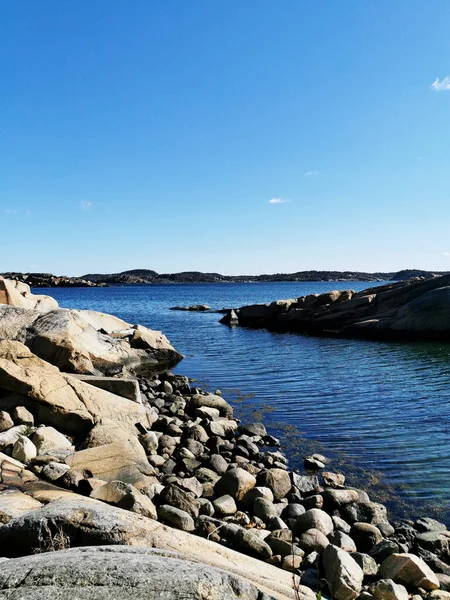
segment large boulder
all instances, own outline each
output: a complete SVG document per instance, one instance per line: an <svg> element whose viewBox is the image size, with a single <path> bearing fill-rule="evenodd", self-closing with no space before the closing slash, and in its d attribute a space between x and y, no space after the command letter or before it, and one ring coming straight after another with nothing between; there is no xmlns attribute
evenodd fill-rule
<svg viewBox="0 0 450 600"><path fill-rule="evenodd" d="M34 415L36 421L50 425L65 433L74 435L86 433L96 422L105 417L125 426L132 425L139 421L146 422L146 411L141 405L92 386L60 372L57 368L34 355L27 346L15 341L4 340L0 342L0 408L7 410L19 405L24 406Z"/></svg>
<svg viewBox="0 0 450 600"><path fill-rule="evenodd" d="M35 310L42 312L57 309L58 305L57 301L51 297L46 295L36 295L31 293L30 288L27 284L14 280L4 278L0 275L0 304Z"/></svg>
<svg viewBox="0 0 450 600"><path fill-rule="evenodd" d="M29 347L33 353L61 369L63 371L91 375L114 373L121 369L130 370L143 367L159 369L172 366L182 359L182 355L177 352L162 333L148 329L139 325L132 325L114 316L89 310L78 310L60 309L57 305L48 307L45 312L36 301L36 306L30 306L18 303L2 303L0 297L0 338L21 341Z"/></svg>
<svg viewBox="0 0 450 600"><path fill-rule="evenodd" d="M284 572L275 567L210 541L183 531L173 529L154 520L62 490L58 491L59 499L50 502L54 490L34 492L30 488L26 491L47 504L41 508L12 519L0 528L0 545L3 555L9 557L25 556L47 548L54 542L56 533L72 547L78 546L125 545L159 549L166 551L177 552L190 556L191 568L198 562L222 570L223 577L231 576L243 578L267 594L280 600L295 600L292 573ZM315 593L300 585L301 600L315 600ZM148 587L145 594L136 598L157 598ZM206 588L205 594L191 597L214 598ZM83 570L94 564L90 560L83 560ZM100 596L80 596L80 598L98 600ZM30 568L30 555L22 560ZM106 572L106 563L102 559L100 568ZM126 578L127 569L119 572ZM165 570L166 582L171 579Z"/></svg>
<svg viewBox="0 0 450 600"><path fill-rule="evenodd" d="M335 600L353 600L358 597L361 591L364 574L362 569L352 557L345 551L331 544L329 544L325 549L323 553L323 562L327 580L332 596Z"/></svg>
<svg viewBox="0 0 450 600"><path fill-rule="evenodd" d="M19 596L28 600L42 600L62 598L77 598L81 600L110 600L115 597L124 600L134 600L170 598L174 600L195 600L201 598L210 598L216 600L259 600L262 592L250 582L210 566L189 556L159 549L102 546L93 548L73 548L11 560L3 564L0 574L0 600Z"/></svg>
<svg viewBox="0 0 450 600"><path fill-rule="evenodd" d="M436 576L427 564L422 559L415 555L406 553L404 554L393 554L384 560L380 568L380 575L386 579L391 579L396 582L409 586L418 587L428 590L439 589L439 581Z"/></svg>

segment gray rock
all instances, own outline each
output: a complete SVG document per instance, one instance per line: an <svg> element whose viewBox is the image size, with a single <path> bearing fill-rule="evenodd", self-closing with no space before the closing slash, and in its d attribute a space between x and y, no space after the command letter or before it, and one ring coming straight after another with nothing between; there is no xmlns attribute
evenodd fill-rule
<svg viewBox="0 0 450 600"><path fill-rule="evenodd" d="M362 569L365 576L369 576L372 577L378 574L378 566L376 562L372 557L367 554L358 552L352 552L351 555L358 564Z"/></svg>
<svg viewBox="0 0 450 600"><path fill-rule="evenodd" d="M262 423L258 422L256 423L252 423L248 424L240 425L239 430L243 433L252 436L257 436L264 437L268 434L265 427Z"/></svg>
<svg viewBox="0 0 450 600"><path fill-rule="evenodd" d="M64 463L50 462L42 469L42 474L47 480L51 481L55 481L64 475L68 471L70 470L70 467Z"/></svg>
<svg viewBox="0 0 450 600"><path fill-rule="evenodd" d="M333 531L334 528L332 519L327 513L319 509L310 509L297 518L294 528L294 535L300 535L310 529L316 529L322 532L326 536L330 535Z"/></svg>
<svg viewBox="0 0 450 600"><path fill-rule="evenodd" d="M288 472L282 469L276 468L271 468L260 472L257 477L257 482L258 486L262 486L270 488L272 490L275 500L278 501L284 498L289 492L292 486L290 477Z"/></svg>
<svg viewBox="0 0 450 600"><path fill-rule="evenodd" d="M292 471L290 474L293 485L303 494L314 492L319 492L320 490L319 480L318 480L317 476L300 475Z"/></svg>
<svg viewBox="0 0 450 600"><path fill-rule="evenodd" d="M256 557L264 560L270 558L273 553L270 547L265 541L261 539L257 533L251 530L239 529L236 535L236 541L240 549L244 552Z"/></svg>
<svg viewBox="0 0 450 600"><path fill-rule="evenodd" d="M215 485L215 493L219 496L227 494L231 495L234 499L238 501L242 499L246 493L256 485L256 478L242 468L236 468L228 471L220 478Z"/></svg>
<svg viewBox="0 0 450 600"><path fill-rule="evenodd" d="M22 406L17 406L12 411L11 415L15 423L24 425L33 426L34 424L34 416L26 407Z"/></svg>
<svg viewBox="0 0 450 600"><path fill-rule="evenodd" d="M403 585L396 584L390 579L384 579L378 581L371 586L371 590L375 600L408 600L408 593L406 589Z"/></svg>
<svg viewBox="0 0 450 600"><path fill-rule="evenodd" d="M228 462L222 456L218 454L213 454L215 455L212 455L209 461L209 465L214 471L220 475L223 475L227 470L228 466Z"/></svg>
<svg viewBox="0 0 450 600"><path fill-rule="evenodd" d="M422 533L428 531L444 531L448 528L444 524L434 519L428 517L424 517L417 520L414 524L414 528L418 531Z"/></svg>
<svg viewBox="0 0 450 600"><path fill-rule="evenodd" d="M8 430L14 426L14 424L13 420L8 412L2 410L1 412L0 410L0 432L3 432Z"/></svg>
<svg viewBox="0 0 450 600"><path fill-rule="evenodd" d="M26 463L34 459L37 455L37 451L36 447L30 439L26 437L21 435L14 444L12 452L12 457L21 462Z"/></svg>
<svg viewBox="0 0 450 600"><path fill-rule="evenodd" d="M357 598L362 588L362 583L364 575L363 571L354 559L346 552L331 544L324 550L323 557L323 562L327 581L333 598L337 600L352 600Z"/></svg>
<svg viewBox="0 0 450 600"><path fill-rule="evenodd" d="M51 451L57 449L61 449L74 450L74 448L70 441L62 434L52 427L39 426L31 436L31 440L35 445L39 454L40 454L46 451Z"/></svg>
<svg viewBox="0 0 450 600"><path fill-rule="evenodd" d="M253 514L255 515L267 523L270 519L278 517L278 513L273 503L268 500L264 498L256 498L253 505Z"/></svg>
<svg viewBox="0 0 450 600"><path fill-rule="evenodd" d="M101 546L89 548L75 548L25 557L4 562L0 571L0 599L25 598L29 600L64 600L69 598L83 600L109 600L116 598L122 600L141 600L169 598L173 600L194 600L201 597L217 600L262 600L262 592L250 582L175 552L125 546Z"/></svg>
<svg viewBox="0 0 450 600"><path fill-rule="evenodd" d="M158 518L164 522L184 531L192 532L195 528L194 520L192 518L188 513L175 507L167 505L162 505L157 508Z"/></svg>
<svg viewBox="0 0 450 600"><path fill-rule="evenodd" d="M182 489L175 484L171 484L166 486L159 496L158 501L161 504L173 506L187 513L195 518L199 515L199 511L200 505L198 500L192 493Z"/></svg>
<svg viewBox="0 0 450 600"><path fill-rule="evenodd" d="M310 554L308 553L316 552L321 555L325 549L329 544L328 538L324 535L322 531L313 528L306 531L300 535L298 543L299 547L303 549L305 553Z"/></svg>
<svg viewBox="0 0 450 600"><path fill-rule="evenodd" d="M225 495L216 499L212 502L216 514L220 517L230 516L236 513L237 509L235 501L233 497L229 495Z"/></svg>
<svg viewBox="0 0 450 600"><path fill-rule="evenodd" d="M361 523L357 522L351 527L350 536L352 537L356 544L358 551L368 553L378 544L383 540L380 530L374 525L367 523Z"/></svg>
<svg viewBox="0 0 450 600"><path fill-rule="evenodd" d="M329 542L347 552L351 553L356 552L356 547L355 543L352 538L348 535L340 531L338 531L329 536Z"/></svg>

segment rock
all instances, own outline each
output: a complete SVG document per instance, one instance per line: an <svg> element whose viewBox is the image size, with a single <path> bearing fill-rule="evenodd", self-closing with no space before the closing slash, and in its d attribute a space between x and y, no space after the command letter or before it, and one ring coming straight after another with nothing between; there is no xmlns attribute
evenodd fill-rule
<svg viewBox="0 0 450 600"><path fill-rule="evenodd" d="M372 593L375 600L408 600L408 593L406 589L403 585L396 584L390 579L382 579L373 584L371 588Z"/></svg>
<svg viewBox="0 0 450 600"><path fill-rule="evenodd" d="M124 600L132 600L164 598L183 599L199 598L219 600L257 600L263 597L261 590L248 581L212 567L187 555L183 555L165 550L116 546L104 546L89 548L73 548L16 559L3 563L0 575L0 599L16 596L30 600L42 600L46 598L82 598L86 600L110 600L115 597Z"/></svg>
<svg viewBox="0 0 450 600"><path fill-rule="evenodd" d="M253 505L253 514L261 519L267 524L272 518L276 518L279 516L276 508L273 503L268 500L264 498L256 498Z"/></svg>
<svg viewBox="0 0 450 600"><path fill-rule="evenodd" d="M152 366L173 365L180 361L182 357L170 344L162 334L140 326L132 326L114 316L87 310L56 309L43 313L39 311L0 305L0 337L25 343L33 353L65 372L71 372L89 375L107 374L121 367L131 368L146 365Z"/></svg>
<svg viewBox="0 0 450 600"><path fill-rule="evenodd" d="M342 487L345 482L345 477L344 475L326 471L321 474L325 485L330 487L337 488Z"/></svg>
<svg viewBox="0 0 450 600"><path fill-rule="evenodd" d="M329 542L347 552L351 553L356 552L356 547L355 543L351 537L345 533L337 531L330 535Z"/></svg>
<svg viewBox="0 0 450 600"><path fill-rule="evenodd" d="M294 555L284 555L282 563L282 569L292 572L299 570L302 562L302 555Z"/></svg>
<svg viewBox="0 0 450 600"><path fill-rule="evenodd" d="M23 406L18 406L13 409L12 414L13 419L16 424L21 425L34 426L34 417L30 411Z"/></svg>
<svg viewBox="0 0 450 600"><path fill-rule="evenodd" d="M42 507L42 504L38 501L17 489L12 488L10 489L3 489L0 495L0 525L7 523L12 519L19 517L31 511L36 510Z"/></svg>
<svg viewBox="0 0 450 600"><path fill-rule="evenodd" d="M357 502L358 502L359 498L359 494L356 490L348 489L328 489L321 493L325 503L328 505L339 507Z"/></svg>
<svg viewBox="0 0 450 600"><path fill-rule="evenodd" d="M252 423L239 426L239 431L250 436L255 436L266 437L267 433L266 429L263 423L257 422L259 423Z"/></svg>
<svg viewBox="0 0 450 600"><path fill-rule="evenodd" d="M376 526L366 523L361 523L357 522L351 527L350 536L352 537L356 544L358 551L368 553L378 544L384 539L380 531Z"/></svg>
<svg viewBox="0 0 450 600"><path fill-rule="evenodd" d="M227 419L231 419L233 415L233 409L222 397L212 394L203 395L199 394L194 394L191 398L189 402L189 407L194 413L196 408L203 407L209 407L218 409L223 417L226 417Z"/></svg>
<svg viewBox="0 0 450 600"><path fill-rule="evenodd" d="M290 503L284 508L281 516L285 519L295 519L306 512L306 510L304 506L298 503Z"/></svg>
<svg viewBox="0 0 450 600"><path fill-rule="evenodd" d="M305 457L304 462L304 464L305 470L312 471L316 471L325 468L325 464L321 461L311 456L312 457Z"/></svg>
<svg viewBox="0 0 450 600"><path fill-rule="evenodd" d="M393 540L384 540L374 546L373 546L369 553L380 565L386 558L392 554L399 553L400 551L399 545Z"/></svg>
<svg viewBox="0 0 450 600"><path fill-rule="evenodd" d="M31 440L24 436L20 436L15 443L13 449L12 454L13 458L21 462L25 463L29 462L34 459L37 455L36 447Z"/></svg>
<svg viewBox="0 0 450 600"><path fill-rule="evenodd" d="M54 427L59 431L72 435L86 434L92 427L95 422L103 418L107 418L123 425L133 425L145 419L145 410L141 405L92 386L62 373L55 367L32 354L28 348L19 342L4 340L0 340L0 388L12 394L2 398L3 406L13 408L19 405L17 393L21 404L31 411L37 421Z"/></svg>
<svg viewBox="0 0 450 600"><path fill-rule="evenodd" d="M367 554L358 552L351 552L352 557L358 564L362 569L365 576L373 577L373 576L377 575L378 571L378 566L376 562L372 557Z"/></svg>
<svg viewBox="0 0 450 600"><path fill-rule="evenodd" d="M258 558L265 560L272 556L272 551L269 545L258 536L255 532L251 530L239 529L236 538L237 544L242 551Z"/></svg>
<svg viewBox="0 0 450 600"><path fill-rule="evenodd" d="M62 434L52 427L40 426L34 432L31 437L31 440L37 449L38 454L42 454L45 452L62 449L66 449L72 451L74 450L72 443Z"/></svg>
<svg viewBox="0 0 450 600"><path fill-rule="evenodd" d="M236 513L237 509L236 504L234 498L229 495L225 495L218 498L212 502L215 512L219 517L223 517L232 515Z"/></svg>
<svg viewBox="0 0 450 600"><path fill-rule="evenodd" d="M157 510L158 514L158 518L164 522L169 524L183 531L193 531L195 528L194 520L192 518L188 513L175 507L167 505L160 505Z"/></svg>
<svg viewBox="0 0 450 600"><path fill-rule="evenodd" d="M220 475L222 475L227 471L228 465L227 461L220 455L219 454L216 454L212 455L209 461L209 465L214 471Z"/></svg>
<svg viewBox="0 0 450 600"><path fill-rule="evenodd" d="M329 544L329 541L322 531L312 528L306 531L300 535L298 543L299 547L307 554L314 552L322 554L325 549Z"/></svg>
<svg viewBox="0 0 450 600"><path fill-rule="evenodd" d="M325 512L319 509L310 509L297 518L294 528L294 534L298 536L310 529L316 529L322 532L326 536L330 535L333 531L333 522L330 516Z"/></svg>
<svg viewBox="0 0 450 600"><path fill-rule="evenodd" d="M429 531L444 531L448 528L444 524L434 519L427 517L419 519L414 523L414 528L421 533Z"/></svg>
<svg viewBox="0 0 450 600"><path fill-rule="evenodd" d="M439 582L436 576L423 560L412 554L391 554L382 564L380 568L380 574L382 578L394 580L397 583L401 583L408 586L412 586L429 590L439 589Z"/></svg>
<svg viewBox="0 0 450 600"><path fill-rule="evenodd" d="M267 487L272 490L275 500L278 501L284 498L289 492L292 486L290 477L288 472L282 469L276 468L260 471L257 477L257 485Z"/></svg>
<svg viewBox="0 0 450 600"><path fill-rule="evenodd" d="M170 310L179 311L183 311L202 312L209 311L211 310L210 306L209 306L205 304L196 304L198 305L182 306L175 306L170 308Z"/></svg>
<svg viewBox="0 0 450 600"><path fill-rule="evenodd" d="M256 485L256 478L242 468L236 468L228 471L218 480L214 487L215 493L219 496L230 494L236 501L240 501L248 491Z"/></svg>
<svg viewBox="0 0 450 600"><path fill-rule="evenodd" d="M417 534L415 539L417 544L421 547L432 551L438 553L448 553L450 546L450 532L443 530L436 530L434 531L426 531L426 532ZM0 436L6 434L0 434Z"/></svg>
<svg viewBox="0 0 450 600"><path fill-rule="evenodd" d="M303 494L314 493L320 491L319 482L317 476L304 475L300 475L292 471L290 474L293 485Z"/></svg>
<svg viewBox="0 0 450 600"><path fill-rule="evenodd" d="M445 591L450 592L450 575L441 573L436 573L436 576L439 582L440 589Z"/></svg>
<svg viewBox="0 0 450 600"><path fill-rule="evenodd" d="M0 432L3 432L8 430L14 426L14 423L11 417L8 412L2 410L1 412L0 410Z"/></svg>
<svg viewBox="0 0 450 600"><path fill-rule="evenodd" d="M38 295L32 294L28 285L22 282L4 278L0 276L0 304L43 312L45 312L59 308L56 300L49 296L45 295Z"/></svg>
<svg viewBox="0 0 450 600"><path fill-rule="evenodd" d="M333 598L337 600L352 600L357 598L362 588L363 571L354 559L347 553L331 544L324 550L323 557L323 562L327 581Z"/></svg>
<svg viewBox="0 0 450 600"><path fill-rule="evenodd" d="M142 446L138 443L134 446L121 442L117 442L97 447L79 451L68 457L65 461L71 468L88 471L97 478L106 481L110 481L117 480L129 483L140 489L153 482L153 469L146 460L146 456Z"/></svg>
<svg viewBox="0 0 450 600"><path fill-rule="evenodd" d="M25 433L27 428L23 425L18 425L20 426L15 426L1 433L0 434L0 448L6 448L9 446L13 446L19 437Z"/></svg>
<svg viewBox="0 0 450 600"><path fill-rule="evenodd" d="M158 503L175 507L187 513L194 518L198 517L200 506L198 499L191 493L182 489L176 485L170 483L161 493L158 498Z"/></svg>
<svg viewBox="0 0 450 600"><path fill-rule="evenodd" d="M115 507L75 495L67 491L54 489L55 490L32 492L46 503L41 509L29 512L23 516L15 518L0 528L0 545L3 553L10 557L32 553L42 545L42 524L46 523L51 533L61 528L64 533L70 535L72 545L80 543L87 546L99 546L104 545L121 547L125 544L143 547L157 547L164 551L168 550L188 555L194 560L218 568L234 576L240 576L255 584L270 596L274 595L287 600L292 597L292 575L247 556L239 554L220 545L182 531L176 531L158 522ZM30 557L25 557L28 571ZM90 561L83 560L83 570ZM145 598L149 598L149 590L145 589ZM167 581L167 570L165 576Z"/></svg>
<svg viewBox="0 0 450 600"><path fill-rule="evenodd" d="M157 519L157 513L156 508L150 498L142 494L135 488L131 485L118 481L112 481L98 487L90 494L92 498L116 505L122 508L152 519Z"/></svg>
<svg viewBox="0 0 450 600"><path fill-rule="evenodd" d="M69 466L65 464L55 462L51 462L44 467L43 468L41 473L48 481L55 481L64 475L67 471L71 470Z"/></svg>

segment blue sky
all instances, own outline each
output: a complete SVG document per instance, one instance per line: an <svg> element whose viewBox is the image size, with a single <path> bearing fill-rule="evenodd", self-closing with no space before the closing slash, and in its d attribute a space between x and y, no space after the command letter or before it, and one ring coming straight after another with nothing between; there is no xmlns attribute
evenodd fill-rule
<svg viewBox="0 0 450 600"><path fill-rule="evenodd" d="M323 269L378 271L412 268L450 270L450 75L450 0L218 0L0 0L0 203L1 237L0 270L43 271L73 275L148 267L159 272L198 270L237 274Z"/></svg>

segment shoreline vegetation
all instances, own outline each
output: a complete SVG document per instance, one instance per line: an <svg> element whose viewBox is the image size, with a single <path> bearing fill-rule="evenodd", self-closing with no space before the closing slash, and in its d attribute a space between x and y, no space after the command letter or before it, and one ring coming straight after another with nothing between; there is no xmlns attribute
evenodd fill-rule
<svg viewBox="0 0 450 600"><path fill-rule="evenodd" d="M371 282L394 281L403 281L415 277L430 278L440 275L448 274L448 272L434 272L415 269L402 270L397 272L383 272L369 273L353 271L322 271L312 270L286 274L286 273L254 275L244 275L228 276L217 273L185 272L170 274L159 274L155 271L146 269L135 269L113 274L87 274L80 277L57 276L47 273L28 273L10 272L0 274L5 278L24 282L33 287L102 287L120 285L134 285L184 283L233 283L268 282L323 282L364 281Z"/></svg>
<svg viewBox="0 0 450 600"><path fill-rule="evenodd" d="M450 534L445 525L431 518L391 520L385 505L371 500L365 490L346 485L345 473L339 472L326 456L316 453L304 457L304 469L290 469L280 441L270 434L261 421L239 422L219 389L212 393L192 385L188 378L167 370L183 358L163 335L100 312L60 309L53 298L33 295L26 284L0 279L0 598L16 594L37 600L48 582L67 597L78 592L82 578L85 598L107 599L112 583L132 589L123 598L142 598L144 593L180 597L255 600L266 598L316 600L322 595L339 600L450 600Z"/></svg>

